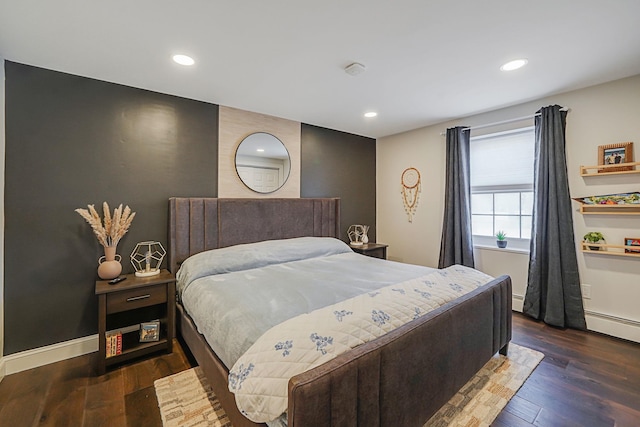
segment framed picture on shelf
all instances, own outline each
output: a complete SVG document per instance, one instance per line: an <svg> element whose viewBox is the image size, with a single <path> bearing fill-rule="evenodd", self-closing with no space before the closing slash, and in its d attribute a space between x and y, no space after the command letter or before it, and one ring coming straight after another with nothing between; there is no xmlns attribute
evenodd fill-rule
<svg viewBox="0 0 640 427"><path fill-rule="evenodd" d="M633 142L625 142L619 143L598 146L598 165L603 165L607 166L634 162L633 161ZM622 166L618 167L610 167L598 169L599 172L612 172L617 171L634 170L633 166Z"/></svg>
<svg viewBox="0 0 640 427"><path fill-rule="evenodd" d="M625 237L624 240L624 245L627 246L638 246L638 249L630 249L626 247L625 248L625 253L640 253L640 238L633 238Z"/></svg>
<svg viewBox="0 0 640 427"><path fill-rule="evenodd" d="M140 342L148 342L159 341L160 333L160 321L153 321L151 322L144 322L140 324Z"/></svg>

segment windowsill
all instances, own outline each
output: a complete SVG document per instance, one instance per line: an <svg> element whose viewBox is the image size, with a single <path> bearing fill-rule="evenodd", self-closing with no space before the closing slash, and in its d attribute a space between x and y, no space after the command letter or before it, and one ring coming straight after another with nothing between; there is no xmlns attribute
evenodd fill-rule
<svg viewBox="0 0 640 427"><path fill-rule="evenodd" d="M503 252L515 253L522 254L526 254L528 255L530 251L528 249L512 248L507 247L505 248L499 248L495 246L484 245L480 244L474 244L474 249L489 250Z"/></svg>

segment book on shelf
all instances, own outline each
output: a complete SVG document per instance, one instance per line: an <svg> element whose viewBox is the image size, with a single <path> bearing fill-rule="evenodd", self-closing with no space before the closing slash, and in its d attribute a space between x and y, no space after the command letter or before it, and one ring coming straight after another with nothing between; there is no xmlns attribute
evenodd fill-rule
<svg viewBox="0 0 640 427"><path fill-rule="evenodd" d="M110 332L106 334L106 349L105 353L107 358L122 354L122 334L119 330L115 332Z"/></svg>

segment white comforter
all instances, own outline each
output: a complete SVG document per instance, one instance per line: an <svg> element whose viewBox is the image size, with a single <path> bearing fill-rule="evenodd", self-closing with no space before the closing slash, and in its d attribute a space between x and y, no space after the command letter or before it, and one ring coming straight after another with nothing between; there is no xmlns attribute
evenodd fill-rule
<svg viewBox="0 0 640 427"><path fill-rule="evenodd" d="M290 319L270 329L259 338L234 365L229 374L229 388L235 395L237 405L241 412L254 422L266 422L274 420L287 410L288 381L291 377L315 367L352 348L381 336L410 321L489 282L493 278L474 269L456 265L442 270L438 270L419 278L386 287L374 292L370 292Z"/></svg>

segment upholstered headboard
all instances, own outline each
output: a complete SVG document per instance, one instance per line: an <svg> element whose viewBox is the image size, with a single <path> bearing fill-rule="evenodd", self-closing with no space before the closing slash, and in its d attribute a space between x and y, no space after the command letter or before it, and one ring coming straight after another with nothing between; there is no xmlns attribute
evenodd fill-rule
<svg viewBox="0 0 640 427"><path fill-rule="evenodd" d="M169 270L175 274L180 263L190 256L206 250L259 241L309 236L322 237L340 237L340 198L265 199L193 198L170 198L169 203Z"/></svg>

